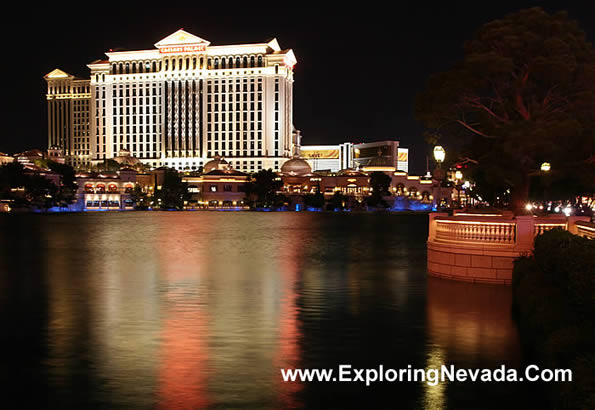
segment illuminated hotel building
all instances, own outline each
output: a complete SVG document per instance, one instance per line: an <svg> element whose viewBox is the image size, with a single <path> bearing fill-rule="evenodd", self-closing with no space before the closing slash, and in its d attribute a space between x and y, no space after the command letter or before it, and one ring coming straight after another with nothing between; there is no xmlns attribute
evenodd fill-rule
<svg viewBox="0 0 595 410"><path fill-rule="evenodd" d="M59 69L55 69L44 77L48 86L46 98L48 102L48 148L59 147L63 150L62 154L67 157L73 166L81 166L88 165L91 157L90 112L91 95L90 88L90 80L75 77Z"/></svg>
<svg viewBox="0 0 595 410"><path fill-rule="evenodd" d="M166 166L181 170L195 170L217 155L224 157L236 169L248 172L271 168L277 170L295 151L299 136L293 129L293 67L296 61L292 50L282 50L276 39L263 43L220 46L211 46L209 42L181 29L156 43L154 49L137 51L108 51L106 60L97 60L89 64L90 80L80 80L57 69L47 75L49 124L48 142L50 146L61 146L71 163L97 163L116 156L121 149L129 150L132 156L153 167ZM81 142L77 125L78 118L88 118L87 140ZM84 85L86 93L78 94L71 91ZM79 105L79 98L87 102Z"/></svg>

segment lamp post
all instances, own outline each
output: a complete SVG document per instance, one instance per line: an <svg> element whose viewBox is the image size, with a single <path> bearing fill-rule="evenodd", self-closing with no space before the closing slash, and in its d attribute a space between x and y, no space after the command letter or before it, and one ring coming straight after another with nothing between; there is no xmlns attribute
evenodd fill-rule
<svg viewBox="0 0 595 410"><path fill-rule="evenodd" d="M547 191L549 187L549 178L542 178L543 188L543 196L544 208L548 207L547 206ZM542 173L543 176L548 175L551 169L551 164L548 162L543 162L541 165L540 169Z"/></svg>
<svg viewBox="0 0 595 410"><path fill-rule="evenodd" d="M439 181L438 187L437 203L439 206L442 198L441 193L442 180L444 179L445 175L444 171L441 168L441 163L444 161L446 153L443 147L438 145L434 147L433 152L434 158L437 163L437 167L434 171L434 178Z"/></svg>
<svg viewBox="0 0 595 410"><path fill-rule="evenodd" d="M444 161L445 157L445 151L443 147L438 145L439 146L435 146L433 150L433 154L435 159L438 164L438 169L442 168L441 167L441 163Z"/></svg>
<svg viewBox="0 0 595 410"><path fill-rule="evenodd" d="M461 197L460 192L462 188L460 181L462 180L463 176L462 172L459 170L458 169L455 173L455 184L457 188L457 192L458 204L460 208L461 206Z"/></svg>

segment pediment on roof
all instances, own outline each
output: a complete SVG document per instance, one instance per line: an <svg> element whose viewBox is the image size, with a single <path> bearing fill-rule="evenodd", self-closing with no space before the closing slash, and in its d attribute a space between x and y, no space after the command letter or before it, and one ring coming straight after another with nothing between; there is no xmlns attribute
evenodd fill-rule
<svg viewBox="0 0 595 410"><path fill-rule="evenodd" d="M193 45L201 45L208 46L210 42L187 32L181 29L166 37L155 44L155 47L159 48L166 47L176 46Z"/></svg>
<svg viewBox="0 0 595 410"><path fill-rule="evenodd" d="M45 75L45 78L55 79L62 78L72 78L73 76L57 68Z"/></svg>

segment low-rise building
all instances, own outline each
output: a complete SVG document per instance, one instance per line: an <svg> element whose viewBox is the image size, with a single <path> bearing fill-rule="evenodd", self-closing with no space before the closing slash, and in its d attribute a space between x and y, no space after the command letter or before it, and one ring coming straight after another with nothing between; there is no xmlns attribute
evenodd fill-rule
<svg viewBox="0 0 595 410"><path fill-rule="evenodd" d="M134 209L134 203L132 197L133 190L136 183L136 171L131 169L124 168L117 171L89 172L80 172L76 174L76 180L78 185L76 210L87 211L124 210L130 210Z"/></svg>
<svg viewBox="0 0 595 410"><path fill-rule="evenodd" d="M0 165L3 165L7 163L11 163L14 162L15 158L12 156L8 154L0 152Z"/></svg>
<svg viewBox="0 0 595 410"><path fill-rule="evenodd" d="M204 165L202 174L195 176L185 176L181 179L188 184L188 190L190 195L190 199L186 205L186 209L245 209L246 184L250 181L250 175L233 169L227 161L219 156L208 162Z"/></svg>

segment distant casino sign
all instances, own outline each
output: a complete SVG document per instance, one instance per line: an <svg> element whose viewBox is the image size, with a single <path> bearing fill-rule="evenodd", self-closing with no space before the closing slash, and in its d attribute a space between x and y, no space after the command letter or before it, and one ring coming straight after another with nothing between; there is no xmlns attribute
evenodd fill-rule
<svg viewBox="0 0 595 410"><path fill-rule="evenodd" d="M301 154L302 158L307 159L339 159L339 149L330 149L328 150L301 150Z"/></svg>
<svg viewBox="0 0 595 410"><path fill-rule="evenodd" d="M193 52L206 52L206 45L202 44L200 45L191 45L175 46L171 46L163 47L159 48L159 52L162 54L178 53Z"/></svg>

